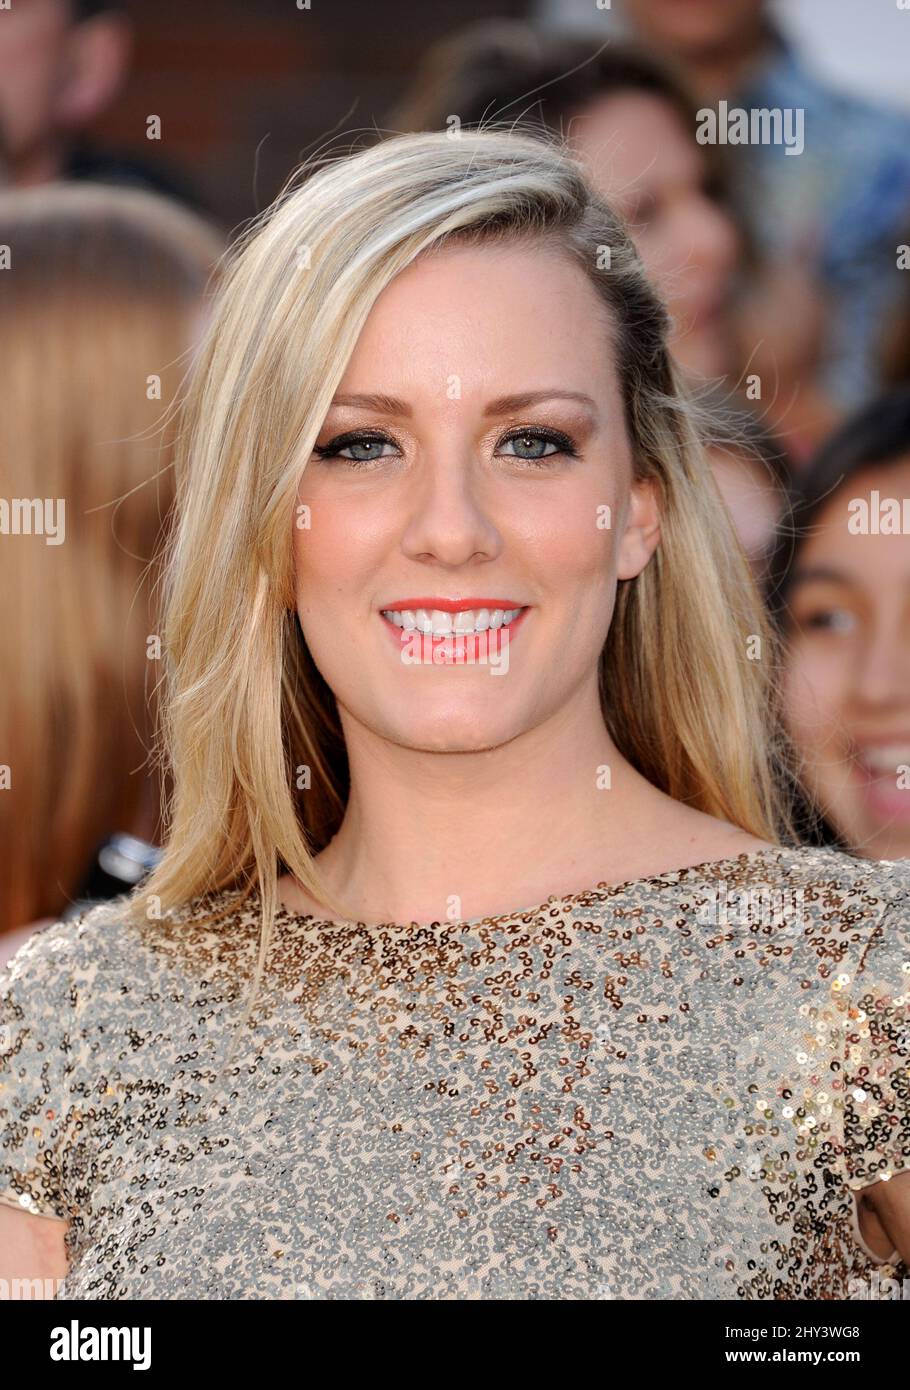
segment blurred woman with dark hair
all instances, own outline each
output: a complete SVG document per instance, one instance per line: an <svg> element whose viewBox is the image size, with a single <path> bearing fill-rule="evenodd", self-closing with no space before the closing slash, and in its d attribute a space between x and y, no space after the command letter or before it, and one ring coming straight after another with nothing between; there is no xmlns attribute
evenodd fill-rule
<svg viewBox="0 0 910 1390"><path fill-rule="evenodd" d="M627 221L647 271L664 296L673 321L672 351L684 371L696 379L725 377L732 368L734 352L727 310L738 247L737 232L719 197L722 180L718 149L695 142L696 108L681 80L668 68L632 46L613 44L595 51L590 39L557 38L518 21L487 21L466 28L429 49L410 89L387 122L392 131L428 130L504 122L560 134L583 163L591 183Z"/></svg>
<svg viewBox="0 0 910 1390"><path fill-rule="evenodd" d="M787 642L783 685L785 720L803 761L805 830L818 842L843 847L868 858L897 859L910 857L910 432L910 389L900 389L871 403L829 440L797 483L789 520L781 529L769 570L769 601Z"/></svg>

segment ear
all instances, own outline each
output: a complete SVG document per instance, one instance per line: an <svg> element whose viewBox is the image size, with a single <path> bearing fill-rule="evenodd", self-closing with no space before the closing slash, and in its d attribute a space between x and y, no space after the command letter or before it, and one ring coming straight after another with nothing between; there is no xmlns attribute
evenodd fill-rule
<svg viewBox="0 0 910 1390"><path fill-rule="evenodd" d="M111 11L78 23L74 26L68 42L62 83L57 96L56 110L57 119L62 129L77 130L90 124L108 108L116 97L126 76L132 54L132 28L127 16Z"/></svg>
<svg viewBox="0 0 910 1390"><path fill-rule="evenodd" d="M630 493L630 501L617 558L617 579L634 578L643 570L660 542L661 535L657 485L653 479L633 480Z"/></svg>

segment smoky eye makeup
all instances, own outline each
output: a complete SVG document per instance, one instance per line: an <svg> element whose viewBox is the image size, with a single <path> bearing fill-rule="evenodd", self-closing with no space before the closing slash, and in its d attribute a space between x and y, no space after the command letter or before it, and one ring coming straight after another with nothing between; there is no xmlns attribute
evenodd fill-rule
<svg viewBox="0 0 910 1390"><path fill-rule="evenodd" d="M559 457L580 458L578 446L572 436L565 431L546 425L516 425L499 433L490 441L494 455L501 458L513 458L521 463L542 465ZM313 445L313 456L323 460L339 460L355 465L368 465L382 458L399 457L402 451L400 445L385 431L369 428L343 431L324 443Z"/></svg>
<svg viewBox="0 0 910 1390"><path fill-rule="evenodd" d="M367 464L382 457L393 457L400 454L400 448L389 435L381 431L368 429L346 431L333 437L325 444L313 446L314 455L324 460L340 458L353 463Z"/></svg>
<svg viewBox="0 0 910 1390"><path fill-rule="evenodd" d="M514 426L498 439L494 452L501 457L513 457L529 463L546 461L557 456L579 457L578 448L571 436L560 430L547 426Z"/></svg>

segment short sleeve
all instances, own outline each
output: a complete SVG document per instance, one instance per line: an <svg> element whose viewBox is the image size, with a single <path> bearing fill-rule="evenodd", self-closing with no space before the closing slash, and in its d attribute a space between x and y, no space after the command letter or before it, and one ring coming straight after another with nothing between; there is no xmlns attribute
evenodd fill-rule
<svg viewBox="0 0 910 1390"><path fill-rule="evenodd" d="M844 1076L844 1157L848 1186L856 1191L910 1168L910 892L891 901L863 951L852 989L846 1029L846 1062Z"/></svg>
<svg viewBox="0 0 910 1390"><path fill-rule="evenodd" d="M63 1183L62 1146L69 1119L70 1085L77 999L71 971L72 923L56 923L26 940L0 973L0 1202L34 1213L66 1219L70 1216Z"/></svg>

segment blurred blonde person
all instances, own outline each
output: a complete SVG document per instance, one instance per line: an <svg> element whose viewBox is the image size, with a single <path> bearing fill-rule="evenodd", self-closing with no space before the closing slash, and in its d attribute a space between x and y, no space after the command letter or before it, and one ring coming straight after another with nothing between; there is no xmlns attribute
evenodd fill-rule
<svg viewBox="0 0 910 1390"><path fill-rule="evenodd" d="M0 689L0 760L8 783L0 794L0 955L6 957L34 922L60 916L79 891L99 841L118 830L156 840L160 830L160 778L147 764L158 675L155 553L165 534L174 494L172 455L175 425L165 421L203 321L205 289L223 247L219 235L193 214L147 191L60 184L0 193L0 245L9 247L9 268L0 275L0 333L9 345L0 379L0 489L7 523L0 539L0 602L4 673Z"/></svg>

